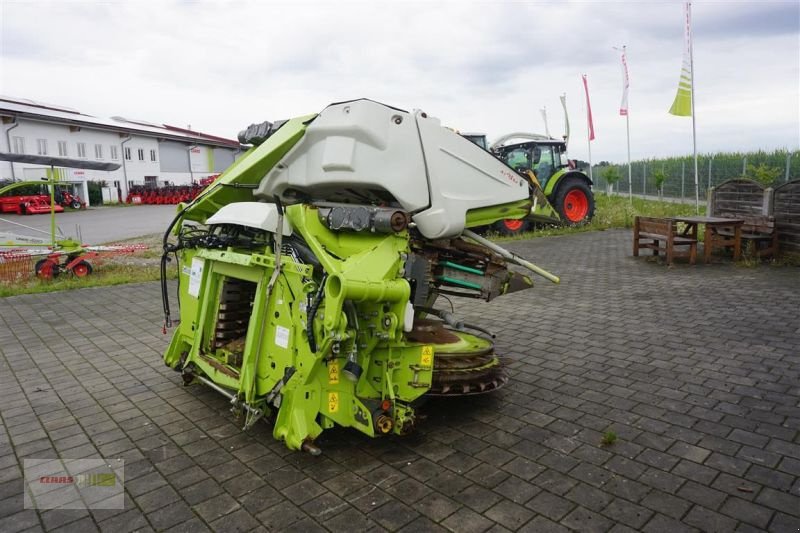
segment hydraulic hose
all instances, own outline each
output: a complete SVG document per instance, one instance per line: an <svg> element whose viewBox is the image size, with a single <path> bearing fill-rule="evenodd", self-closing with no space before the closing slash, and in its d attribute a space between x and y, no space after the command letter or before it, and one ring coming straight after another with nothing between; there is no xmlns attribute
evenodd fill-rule
<svg viewBox="0 0 800 533"><path fill-rule="evenodd" d="M217 188L221 184L218 180L217 182L197 196L188 204L180 210L167 227L162 240L162 253L160 269L162 302L164 314L164 322L163 331L166 335L166 329L172 327L173 324L171 318L166 275L167 264L169 260L168 254L172 252L177 252L180 248L180 243L176 246L169 245L168 240L170 234L177 223L181 220L183 216L194 204Z"/></svg>
<svg viewBox="0 0 800 533"><path fill-rule="evenodd" d="M309 346L312 353L316 353L317 347L314 331L314 318L324 296L324 289L327 279L327 272L323 276L317 291L308 310L307 317L307 334Z"/></svg>

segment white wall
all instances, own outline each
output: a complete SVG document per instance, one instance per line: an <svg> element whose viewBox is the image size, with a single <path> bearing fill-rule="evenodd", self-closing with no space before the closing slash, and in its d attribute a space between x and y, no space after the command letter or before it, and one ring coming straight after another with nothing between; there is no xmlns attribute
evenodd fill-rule
<svg viewBox="0 0 800 533"><path fill-rule="evenodd" d="M119 133L83 127L78 131L70 131L70 126L22 119L18 119L19 127L12 124L0 124L0 145L3 151L13 152L14 137L23 137L25 153L34 155L38 153L37 139L45 139L47 143L47 155L59 156L58 141L67 141L67 157L79 159L77 143L85 143L85 160L117 163L122 166L116 171L102 171L78 169L68 169L68 176L71 181L106 181L109 187L116 188L114 181L118 181L124 199L131 184L145 184L145 176L156 176L159 184L169 182L178 185L190 184L193 177L195 181L219 172L209 167L208 152L214 148L199 145L191 152L191 170L168 172L160 171L159 141L155 138L132 133L128 138L121 137ZM17 180L40 173L32 169L43 169L41 165L14 163L14 173ZM10 180L12 175L10 162L0 162L0 178ZM117 160L111 157L111 146L117 146ZM96 157L95 148L99 144L102 148L101 158ZM130 149L130 159L125 159L125 147ZM151 159L151 150L155 150L156 162ZM6 132L9 128L10 140L6 142ZM143 160L139 159L139 150L142 150ZM188 147L193 144L188 141L184 144Z"/></svg>

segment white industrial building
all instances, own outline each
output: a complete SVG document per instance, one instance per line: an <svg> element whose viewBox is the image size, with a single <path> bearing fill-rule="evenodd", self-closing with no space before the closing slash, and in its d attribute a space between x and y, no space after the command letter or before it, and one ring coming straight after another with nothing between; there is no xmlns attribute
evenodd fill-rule
<svg viewBox="0 0 800 533"><path fill-rule="evenodd" d="M87 115L73 109L16 98L0 96L1 151L22 154L58 156L121 164L120 169L111 172L65 168L57 172L62 180L83 184L83 200L88 201L86 181L105 181L108 187L105 193L107 202L124 201L132 185L188 185L201 179L224 171L243 150L238 141L197 132L189 129L116 117L105 119ZM46 177L47 166L25 163L0 162L0 180L36 180Z"/></svg>

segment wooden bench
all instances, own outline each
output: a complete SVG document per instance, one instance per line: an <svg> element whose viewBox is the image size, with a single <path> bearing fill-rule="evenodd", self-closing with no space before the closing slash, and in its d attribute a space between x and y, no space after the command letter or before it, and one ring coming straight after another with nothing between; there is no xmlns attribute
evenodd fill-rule
<svg viewBox="0 0 800 533"><path fill-rule="evenodd" d="M665 255L667 264L671 265L676 257L688 257L690 264L695 265L697 250L697 238L681 235L674 220L667 218L659 218L636 216L634 224L633 247L633 256L639 256L639 249L650 249L656 257L661 253ZM678 250L677 247L688 247L688 250Z"/></svg>
<svg viewBox="0 0 800 533"><path fill-rule="evenodd" d="M757 257L774 257L778 252L778 229L772 215L773 205L773 190L748 179L734 179L723 183L712 189L709 196L708 209L708 216L728 218L737 218L745 221L741 228L741 241L746 244L752 242L752 249ZM733 246L731 238L734 232L726 229L721 229L717 233L724 238L720 248L728 248Z"/></svg>
<svg viewBox="0 0 800 533"><path fill-rule="evenodd" d="M720 213L718 216L729 218L741 218L745 221L741 228L741 239L743 243L752 243L752 252L757 257L774 257L778 251L778 233L775 222L773 217L761 215L755 216L742 216L726 213ZM719 235L726 237L732 237L735 233L727 228L718 230ZM747 247L743 247L742 250L747 250ZM728 247L733 246L729 243Z"/></svg>

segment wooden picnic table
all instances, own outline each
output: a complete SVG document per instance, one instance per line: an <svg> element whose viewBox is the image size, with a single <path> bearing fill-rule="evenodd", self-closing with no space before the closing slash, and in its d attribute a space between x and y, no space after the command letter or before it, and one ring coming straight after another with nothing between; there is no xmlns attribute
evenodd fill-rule
<svg viewBox="0 0 800 533"><path fill-rule="evenodd" d="M734 261L739 260L741 253L741 228L745 221L740 218L712 217L708 216L689 216L685 217L673 217L675 221L686 224L683 235L697 240L699 226L704 225L704 263L709 264L712 251L716 248L733 247ZM727 230L728 235L721 234L719 230Z"/></svg>

